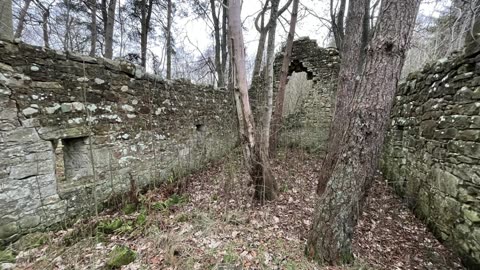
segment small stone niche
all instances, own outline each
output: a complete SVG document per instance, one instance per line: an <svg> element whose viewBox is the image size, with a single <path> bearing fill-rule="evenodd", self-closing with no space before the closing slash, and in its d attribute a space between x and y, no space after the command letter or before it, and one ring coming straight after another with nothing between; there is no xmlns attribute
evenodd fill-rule
<svg viewBox="0 0 480 270"><path fill-rule="evenodd" d="M87 177L91 177L93 174L89 151L88 137L80 137L78 138L72 138L60 139L54 142L56 158L56 172L57 180L61 182L71 182L78 181Z"/></svg>

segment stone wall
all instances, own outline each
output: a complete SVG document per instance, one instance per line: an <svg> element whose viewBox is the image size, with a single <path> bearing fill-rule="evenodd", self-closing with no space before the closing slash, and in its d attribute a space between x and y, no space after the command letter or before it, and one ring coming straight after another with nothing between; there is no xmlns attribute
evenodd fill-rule
<svg viewBox="0 0 480 270"><path fill-rule="evenodd" d="M337 50L333 48L322 48L318 46L316 40L311 40L307 36L294 41L292 53L291 63L289 67L289 76L294 72L307 72L307 79L313 80L313 87L303 99L303 103L298 106L299 110L290 115L286 116L285 127L280 138L281 144L289 144L306 148L316 151L323 151L327 138L328 140L329 127L334 107L335 94L340 58ZM284 48L282 48L282 52L277 54L274 64L274 78L279 79L280 70L282 65ZM279 82L277 80L273 86L278 87Z"/></svg>
<svg viewBox="0 0 480 270"><path fill-rule="evenodd" d="M477 46L476 51L469 54L455 55L426 66L423 70L409 75L404 83L400 84L393 109L391 126L387 136L383 160L381 166L385 176L411 204L419 215L424 218L439 238L454 247L463 257L467 266L480 267L480 54Z"/></svg>
<svg viewBox="0 0 480 270"><path fill-rule="evenodd" d="M59 52L29 45L0 41L0 244L12 241L22 234L51 226L80 215L92 214L95 195L100 204L114 195L128 192L131 181L140 188L186 173L200 167L210 160L218 158L234 147L236 140L236 124L230 93L207 86L195 85L185 81L164 81L153 75L144 74L141 69L129 63Z"/></svg>

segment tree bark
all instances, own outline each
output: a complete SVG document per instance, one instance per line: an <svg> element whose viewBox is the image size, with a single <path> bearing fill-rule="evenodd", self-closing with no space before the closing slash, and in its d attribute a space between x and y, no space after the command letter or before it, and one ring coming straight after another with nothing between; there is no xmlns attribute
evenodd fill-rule
<svg viewBox="0 0 480 270"><path fill-rule="evenodd" d="M20 38L22 34L25 24L25 20L30 4L33 1L31 0L25 0L24 5L21 10L19 16L18 20L18 24L15 33L14 38Z"/></svg>
<svg viewBox="0 0 480 270"><path fill-rule="evenodd" d="M148 33L150 29L150 21L153 5L153 0L142 0L141 3L141 57L141 65L142 67L146 67L146 63L147 59L146 57L147 51Z"/></svg>
<svg viewBox="0 0 480 270"><path fill-rule="evenodd" d="M357 221L363 199L370 183L376 168L397 85L414 26L420 0L384 0L381 5L379 21L374 36L369 44L364 68L362 72L361 79L354 88L354 94L351 104L345 107L348 111L349 117L344 119L342 123L348 131L337 135L341 137L341 141L337 146L340 152L323 195L318 199L311 231L310 231L306 248L306 253L309 257L322 263L335 264L348 263L352 261L351 242L354 227Z"/></svg>
<svg viewBox="0 0 480 270"><path fill-rule="evenodd" d="M228 54L227 49L227 12L228 12L227 8L228 4L228 0L223 0L222 17L222 35L221 48L222 56L221 67L222 65L221 71L225 81Z"/></svg>
<svg viewBox="0 0 480 270"><path fill-rule="evenodd" d="M230 35L232 44L232 52L234 59L234 64L235 74L239 97L237 100L242 104L236 105L241 107L242 115L243 131L240 131L241 138L246 166L249 173L255 186L254 200L255 199L262 203L266 200L271 200L275 198L276 185L273 179L273 175L268 161L268 157L260 148L256 141L255 123L250 105L248 94L248 88L245 64L245 50L240 16L241 4L241 0L229 0L229 18L228 22Z"/></svg>
<svg viewBox="0 0 480 270"><path fill-rule="evenodd" d="M361 74L359 73L361 64L362 46L363 29L359 31L358 26L363 24L366 15L364 7L368 4L368 0L359 0L350 2L347 18L346 33L343 45L342 63L340 68L335 101L335 108L330 127L326 156L323 161L317 186L317 194L322 194L330 177L338 158L339 150L338 145L344 132L348 132L345 128L344 121L348 117L346 114L351 103L356 85Z"/></svg>
<svg viewBox="0 0 480 270"><path fill-rule="evenodd" d="M346 4L346 0L340 0L340 6L338 12L335 13L334 9L333 11L333 0L331 0L330 3L330 11L332 30L334 35L335 43L337 47L337 48L340 52L342 51L343 41L345 33L344 32L344 20Z"/></svg>
<svg viewBox="0 0 480 270"><path fill-rule="evenodd" d="M167 57L166 61L167 69L166 79L171 79L172 75L171 74L171 64L172 66L171 59L173 50L172 45L172 30L171 32L172 24L172 2L171 0L167 0L167 39L166 43Z"/></svg>
<svg viewBox="0 0 480 270"><path fill-rule="evenodd" d="M12 40L13 38L13 26L12 5L12 0L0 0L0 39Z"/></svg>
<svg viewBox="0 0 480 270"><path fill-rule="evenodd" d="M42 13L42 30L43 34L44 46L46 48L50 48L49 43L49 39L48 22L49 16L50 14L49 9L44 9Z"/></svg>
<svg viewBox="0 0 480 270"><path fill-rule="evenodd" d="M94 57L96 53L97 35L97 13L96 15L97 9L97 5L96 0L90 0L89 2L91 13L91 38L90 51L89 56Z"/></svg>
<svg viewBox="0 0 480 270"><path fill-rule="evenodd" d="M277 141L278 136L282 123L283 109L288 73L288 69L290 64L292 52L293 44L298 12L299 0L294 0L293 3L292 12L289 31L287 38L285 50L282 65L280 72L279 81L278 91L277 96L275 102L275 110L273 114L271 139L270 142L270 156L274 156L276 152L278 142Z"/></svg>
<svg viewBox="0 0 480 270"><path fill-rule="evenodd" d="M114 58L113 57L113 38L114 30L115 16L116 4L116 0L110 0L108 4L108 7L106 15L105 30L105 53L104 57L110 59Z"/></svg>
<svg viewBox="0 0 480 270"><path fill-rule="evenodd" d="M221 61L221 55L220 22L218 14L216 13L216 9L215 0L210 0L210 4L211 8L212 18L214 29L214 33L215 47L214 45L215 53L215 68L217 75L217 83L219 87L224 87L224 75L222 70Z"/></svg>

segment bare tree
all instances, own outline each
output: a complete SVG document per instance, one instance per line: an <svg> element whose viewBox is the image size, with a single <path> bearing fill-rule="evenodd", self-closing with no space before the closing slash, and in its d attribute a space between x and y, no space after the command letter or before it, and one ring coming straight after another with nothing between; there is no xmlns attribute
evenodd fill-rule
<svg viewBox="0 0 480 270"><path fill-rule="evenodd" d="M105 51L104 56L105 58L112 59L113 55L113 38L114 30L115 16L116 4L116 0L110 0L107 4L107 0L102 0L102 14L104 26Z"/></svg>
<svg viewBox="0 0 480 270"><path fill-rule="evenodd" d="M171 64L172 66L171 59L173 50L172 39L172 4L171 0L167 0L167 16L166 39L167 61L166 66L167 64L167 72L166 77L167 79L171 79Z"/></svg>
<svg viewBox="0 0 480 270"><path fill-rule="evenodd" d="M283 58L282 66L280 71L279 80L278 91L277 96L275 102L275 110L273 114L273 119L271 129L270 153L274 155L276 151L278 134L280 130L283 114L283 107L285 96L287 81L288 73L288 69L290 64L291 58L296 25L297 21L298 12L299 0L293 0L292 13L290 23L290 28L288 34L284 53Z"/></svg>
<svg viewBox="0 0 480 270"><path fill-rule="evenodd" d="M364 28L360 28L362 31L358 31L358 25L362 25L368 15L364 7L368 5L369 0L359 0L351 2L348 12L346 34L343 47L342 64L339 73L339 77L336 94L334 115L331 122L328 142L327 147L327 153L323 161L317 187L317 193L322 194L338 159L340 150L338 146L341 137L337 135L343 131L339 128L344 128L345 126L341 124L346 118L347 108L351 103L354 94L353 90L358 82L360 74L362 62L362 56L365 44L362 38L364 35L363 31L368 31Z"/></svg>
<svg viewBox="0 0 480 270"><path fill-rule="evenodd" d="M97 4L96 0L91 0L89 1L89 5L91 12L91 28L90 26L91 34L91 40L90 51L89 55L93 57L94 57L96 53L97 39Z"/></svg>
<svg viewBox="0 0 480 270"><path fill-rule="evenodd" d="M336 130L347 131L335 134L341 138L339 142L339 157L335 163L324 192L317 201L312 228L309 234L306 250L306 254L311 258L323 263L334 264L347 263L353 260L351 249L351 242L354 227L357 221L363 199L376 169L395 92L410 41L419 5L421 0L383 0L380 9L380 14L373 37L368 46L366 61L359 80L352 89L354 94L350 105L344 107L347 117L337 124L345 126Z"/></svg>
<svg viewBox="0 0 480 270"><path fill-rule="evenodd" d="M246 166L255 186L255 193L254 198L258 200L262 203L266 200L272 200L275 196L276 185L268 160L267 152L261 151L260 144L257 144L255 123L249 100L247 79L245 63L245 50L240 16L241 10L241 0L230 0L228 13L229 17L228 22L229 26L229 30L232 46L231 54L234 61L233 65L236 82L235 90L238 94L237 104L238 112L238 116L240 124L240 133L245 161Z"/></svg>
<svg viewBox="0 0 480 270"><path fill-rule="evenodd" d="M0 39L12 40L13 38L13 27L12 6L12 0L0 0Z"/></svg>
<svg viewBox="0 0 480 270"><path fill-rule="evenodd" d="M31 4L32 0L25 0L24 4L21 10L18 18L18 22L14 37L16 38L20 38L22 34L25 24L25 19L27 15L30 4Z"/></svg>

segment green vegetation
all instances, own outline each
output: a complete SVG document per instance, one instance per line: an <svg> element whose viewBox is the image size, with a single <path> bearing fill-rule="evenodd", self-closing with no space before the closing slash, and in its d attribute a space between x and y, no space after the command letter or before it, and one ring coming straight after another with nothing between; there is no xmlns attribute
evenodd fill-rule
<svg viewBox="0 0 480 270"><path fill-rule="evenodd" d="M127 265L134 261L136 257L136 253L129 248L125 246L119 245L120 246L115 246L113 250L109 253L108 258L107 265L109 269L117 269L124 265Z"/></svg>

